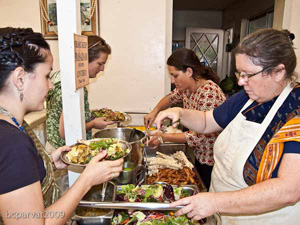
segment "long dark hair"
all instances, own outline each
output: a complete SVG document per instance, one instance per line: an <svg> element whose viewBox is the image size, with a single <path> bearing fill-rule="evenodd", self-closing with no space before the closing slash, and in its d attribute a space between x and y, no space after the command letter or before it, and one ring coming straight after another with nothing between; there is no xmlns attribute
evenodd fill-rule
<svg viewBox="0 0 300 225"><path fill-rule="evenodd" d="M195 52L189 49L185 48L179 48L174 51L167 61L167 65L172 66L173 66L178 70L184 72L186 72L187 68L191 68L193 70L193 74L192 76L194 80L204 79L208 80L212 80L214 82L218 84L219 80L219 78L213 70L209 67L200 62L199 59L195 53Z"/></svg>
<svg viewBox="0 0 300 225"><path fill-rule="evenodd" d="M101 52L103 52L109 55L110 53L111 55L111 48L106 42L104 39L96 35L90 35L92 36L88 36L88 46L89 64L98 58L99 58Z"/></svg>
<svg viewBox="0 0 300 225"><path fill-rule="evenodd" d="M6 27L4 28L0 28L0 91L2 91L5 86L6 81L10 75L17 67L21 67L27 72L33 72L37 64L45 62L46 58L46 54L40 49L51 50L48 44L45 40L41 33L36 33L30 28L18 28Z"/></svg>
<svg viewBox="0 0 300 225"><path fill-rule="evenodd" d="M270 28L262 29L250 34L242 40L234 50L235 54L246 54L254 64L263 68L271 68L266 70L266 73L271 73L274 68L280 64L282 64L285 66L286 74L287 78L292 79L296 79L296 75L295 70L297 63L296 55L293 46L293 40L295 36L287 30L278 30Z"/></svg>

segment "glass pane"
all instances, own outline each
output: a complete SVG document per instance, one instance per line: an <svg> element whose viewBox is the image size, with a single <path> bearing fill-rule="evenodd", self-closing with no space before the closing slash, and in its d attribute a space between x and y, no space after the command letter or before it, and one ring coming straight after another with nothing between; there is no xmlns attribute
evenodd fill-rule
<svg viewBox="0 0 300 225"><path fill-rule="evenodd" d="M195 42L191 40L190 43L190 47L193 51L196 47L196 42Z"/></svg>
<svg viewBox="0 0 300 225"><path fill-rule="evenodd" d="M212 42L212 46L216 53L218 52L219 38L218 34L217 36L213 43Z"/></svg>
<svg viewBox="0 0 300 225"><path fill-rule="evenodd" d="M261 29L265 28L267 24L267 19L266 15L263 17L259 18L255 20L250 21L249 26L249 34L258 30Z"/></svg>
<svg viewBox="0 0 300 225"><path fill-rule="evenodd" d="M210 66L214 71L216 74L217 72L217 60L215 60Z"/></svg>
<svg viewBox="0 0 300 225"><path fill-rule="evenodd" d="M211 63L212 65L212 63L215 59L217 56L215 52L212 48L213 47L209 47L208 51L205 53L205 57L206 57L210 65Z"/></svg>
<svg viewBox="0 0 300 225"><path fill-rule="evenodd" d="M193 38L194 39L198 42L203 36L205 34L201 33L192 33L191 36L191 40Z"/></svg>
<svg viewBox="0 0 300 225"><path fill-rule="evenodd" d="M267 23L268 21L267 26L268 28L272 28L273 24L273 20L274 14L273 12L271 13L269 13L268 16L268 20Z"/></svg>
<svg viewBox="0 0 300 225"><path fill-rule="evenodd" d="M217 35L218 34L206 34L206 36L210 43L212 43L215 38Z"/></svg>
<svg viewBox="0 0 300 225"><path fill-rule="evenodd" d="M198 49L200 48L196 48L194 51L198 57L200 59L202 58L202 54L200 50ZM202 60L200 60L200 61L201 61Z"/></svg>
<svg viewBox="0 0 300 225"><path fill-rule="evenodd" d="M202 52L205 52L208 48L210 45L210 44L205 36L203 36L199 42L198 42L200 46Z"/></svg>

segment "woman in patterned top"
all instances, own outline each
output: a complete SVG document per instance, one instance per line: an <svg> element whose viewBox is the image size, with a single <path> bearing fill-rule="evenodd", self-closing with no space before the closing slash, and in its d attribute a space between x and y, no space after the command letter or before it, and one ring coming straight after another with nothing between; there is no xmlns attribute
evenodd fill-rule
<svg viewBox="0 0 300 225"><path fill-rule="evenodd" d="M219 79L212 69L203 65L199 60L194 51L185 48L181 48L174 51L167 61L168 69L171 76L171 82L177 87L170 93L161 99L154 109L154 110L144 117L145 126L150 126L159 112L177 103L183 103L183 108L204 111L209 111L222 104L225 100L225 96L220 88L217 84ZM206 187L209 188L212 169L214 163L213 156L213 145L219 133L205 134L198 133L191 130L183 133L164 133L158 132L149 140L149 146L157 147L163 142L187 143L191 147L193 147L196 159L195 161L195 165Z"/></svg>

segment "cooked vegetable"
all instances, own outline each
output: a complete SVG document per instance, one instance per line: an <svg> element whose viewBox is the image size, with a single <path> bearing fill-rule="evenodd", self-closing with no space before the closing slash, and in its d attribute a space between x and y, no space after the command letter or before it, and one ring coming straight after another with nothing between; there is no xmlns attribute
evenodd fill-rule
<svg viewBox="0 0 300 225"><path fill-rule="evenodd" d="M101 139L93 141L90 141L88 145L84 144L77 144L72 147L71 151L70 151L66 154L66 158L69 162L77 164L87 164L93 157L97 155L100 151L107 150L107 154L106 159L111 160L115 160L123 157L129 153L131 151L127 147L118 140L113 138L108 138L106 139Z"/></svg>
<svg viewBox="0 0 300 225"><path fill-rule="evenodd" d="M92 113L92 117L104 117L109 121L125 121L125 119L126 119L124 114L120 112L111 110L112 109L105 108L103 108L97 111L93 111Z"/></svg>

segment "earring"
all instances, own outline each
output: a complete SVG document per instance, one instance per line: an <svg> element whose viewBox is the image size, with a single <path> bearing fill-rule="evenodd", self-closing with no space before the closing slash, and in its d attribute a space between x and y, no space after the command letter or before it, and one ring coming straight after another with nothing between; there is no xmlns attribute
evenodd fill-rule
<svg viewBox="0 0 300 225"><path fill-rule="evenodd" d="M20 91L19 96L20 102L22 102L24 97L23 93Z"/></svg>

